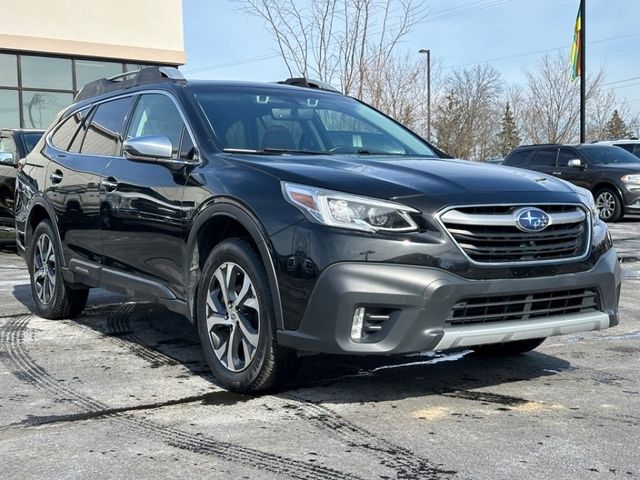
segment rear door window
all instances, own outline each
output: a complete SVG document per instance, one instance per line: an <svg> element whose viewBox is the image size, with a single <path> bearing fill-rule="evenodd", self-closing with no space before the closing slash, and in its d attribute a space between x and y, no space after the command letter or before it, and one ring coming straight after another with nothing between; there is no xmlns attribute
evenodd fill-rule
<svg viewBox="0 0 640 480"><path fill-rule="evenodd" d="M123 137L125 122L132 103L132 97L126 97L99 104L95 112L87 129L83 143L80 151L87 154L107 156L115 156L122 141Z"/></svg>
<svg viewBox="0 0 640 480"><path fill-rule="evenodd" d="M83 120L86 110L84 110L75 113L66 119L55 131L51 138L51 143L57 148L68 151L70 145L74 139Z"/></svg>
<svg viewBox="0 0 640 480"><path fill-rule="evenodd" d="M505 165L512 166L521 166L524 162L531 152L529 151L520 151L516 152L509 156L505 162Z"/></svg>
<svg viewBox="0 0 640 480"><path fill-rule="evenodd" d="M529 163L530 166L537 167L554 167L556 164L556 160L558 149L543 149L535 152L534 156L532 158Z"/></svg>

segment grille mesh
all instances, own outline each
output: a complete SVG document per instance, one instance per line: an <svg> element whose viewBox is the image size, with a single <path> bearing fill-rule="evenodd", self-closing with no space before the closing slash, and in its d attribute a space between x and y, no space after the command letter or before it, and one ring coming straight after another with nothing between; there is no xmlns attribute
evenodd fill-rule
<svg viewBox="0 0 640 480"><path fill-rule="evenodd" d="M512 225L505 225L504 220L517 211L520 206L458 207L453 212L457 215L442 215L442 222L456 242L469 258L479 263L499 263L530 262L581 257L586 251L588 240L588 223L587 216L579 207L568 205L538 206L552 217L551 225L539 232L523 232L515 226L515 218ZM553 222L554 215L575 213L575 220L565 223Z"/></svg>
<svg viewBox="0 0 640 480"><path fill-rule="evenodd" d="M600 305L598 293L595 289L571 289L529 294L522 294L502 296L474 297L461 300L454 305L446 322L451 325L464 325L468 324L545 318L551 316L564 315L599 311Z"/></svg>

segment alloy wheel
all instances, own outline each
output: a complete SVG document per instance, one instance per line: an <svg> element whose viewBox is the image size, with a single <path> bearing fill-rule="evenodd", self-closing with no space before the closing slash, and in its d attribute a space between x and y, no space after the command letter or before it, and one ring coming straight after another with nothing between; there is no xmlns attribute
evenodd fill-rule
<svg viewBox="0 0 640 480"><path fill-rule="evenodd" d="M56 261L54 247L51 239L46 233L42 233L36 242L35 253L33 259L33 275L35 288L38 299L43 305L49 304L54 296L56 281Z"/></svg>
<svg viewBox="0 0 640 480"><path fill-rule="evenodd" d="M258 346L260 331L260 314L259 303L254 286L248 274L238 264L227 262L220 265L215 271L208 288L206 311L206 325L215 355L224 367L233 372L238 372L247 368L255 356Z"/></svg>
<svg viewBox="0 0 640 480"><path fill-rule="evenodd" d="M605 191L600 193L597 197L596 202L596 206L602 219L606 220L610 218L614 215L616 204L616 200L613 194L607 191Z"/></svg>

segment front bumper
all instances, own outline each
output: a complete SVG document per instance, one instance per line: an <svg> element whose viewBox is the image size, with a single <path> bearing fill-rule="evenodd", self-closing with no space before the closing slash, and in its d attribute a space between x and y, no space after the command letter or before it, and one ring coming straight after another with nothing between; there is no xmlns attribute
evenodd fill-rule
<svg viewBox="0 0 640 480"><path fill-rule="evenodd" d="M513 279L469 280L440 269L391 264L355 263L337 263L327 268L320 277L312 294L298 330L279 330L278 341L281 345L303 351L342 354L391 354L408 353L534 338L605 328L616 325L621 278L617 255L614 249L609 249L590 271L547 277ZM451 327L446 321L454 305L463 298L538 293L544 291L587 288L597 290L600 300L600 312L552 316L536 319L484 323ZM363 305L390 309L391 313L382 331L374 336L375 341L358 342L351 339L351 328L355 309Z"/></svg>

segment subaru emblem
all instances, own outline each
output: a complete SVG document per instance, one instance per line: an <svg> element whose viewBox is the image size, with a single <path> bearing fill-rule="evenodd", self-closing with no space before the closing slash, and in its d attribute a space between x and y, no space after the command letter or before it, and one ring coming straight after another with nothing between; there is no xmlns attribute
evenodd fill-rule
<svg viewBox="0 0 640 480"><path fill-rule="evenodd" d="M541 209L533 207L526 207L515 212L516 227L522 231L531 233L543 231L551 223L551 219L549 215Z"/></svg>

